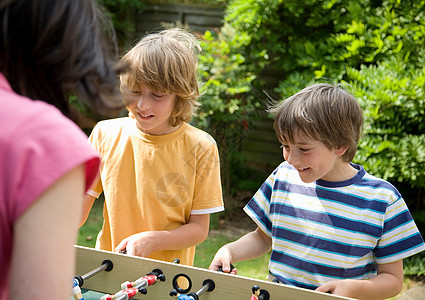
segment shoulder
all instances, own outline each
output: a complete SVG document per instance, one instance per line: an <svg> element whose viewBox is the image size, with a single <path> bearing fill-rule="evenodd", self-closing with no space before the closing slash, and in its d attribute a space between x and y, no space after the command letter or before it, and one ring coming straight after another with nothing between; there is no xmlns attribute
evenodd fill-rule
<svg viewBox="0 0 425 300"><path fill-rule="evenodd" d="M119 117L121 118L117 118L105 120L98 122L95 126L92 131L92 135L94 134L104 136L115 136L119 134L120 132L125 131L133 127L134 125L133 119L129 117Z"/></svg>
<svg viewBox="0 0 425 300"><path fill-rule="evenodd" d="M68 124L74 124L67 118L55 107L42 101L32 100L24 96L18 94L13 91L4 76L0 72L0 104L2 108L0 111L0 120L1 124L8 124L7 128L10 130L12 128L18 128L24 131L27 130L34 130L33 126L37 126L49 123L51 121Z"/></svg>
<svg viewBox="0 0 425 300"><path fill-rule="evenodd" d="M105 130L109 131L112 130L120 130L121 128L126 127L132 125L132 119L129 117L121 117L117 118L104 120L98 122L95 127L99 130Z"/></svg>
<svg viewBox="0 0 425 300"><path fill-rule="evenodd" d="M41 101L34 101L22 98L15 102L15 109L8 112L7 117L3 118L3 116L0 112L0 126L8 130L2 130L1 141L2 146L4 146L12 153L24 155L25 152L32 157L41 157L49 160L63 158L66 160L66 156L72 153L76 154L75 160L79 158L90 157L95 153L87 142L87 135L72 121L63 115L56 107ZM70 162L74 159L67 158Z"/></svg>
<svg viewBox="0 0 425 300"><path fill-rule="evenodd" d="M4 77L0 77L3 81L0 82L0 104L2 108L0 111L0 126L2 130L0 137L1 148L13 151L24 151L28 149L36 154L44 151L55 151L62 148L70 148L70 145L77 147L79 145L88 147L87 141L87 137L76 124L66 117L55 107L42 101L33 100L17 94L7 86Z"/></svg>
<svg viewBox="0 0 425 300"><path fill-rule="evenodd" d="M284 162L280 163L274 171L273 173L280 172L296 171L295 168L286 161L282 161Z"/></svg>
<svg viewBox="0 0 425 300"><path fill-rule="evenodd" d="M216 147L216 142L214 138L211 135L204 131L198 128L186 123L183 123L185 124L181 126L186 126L184 133L185 139L188 142L195 144L199 144L206 146L211 146Z"/></svg>
<svg viewBox="0 0 425 300"><path fill-rule="evenodd" d="M272 172L271 176L276 178L280 180L287 180L289 181L299 177L298 171L291 165L286 161L283 161L280 165L276 167L276 169Z"/></svg>
<svg viewBox="0 0 425 300"><path fill-rule="evenodd" d="M379 198L391 204L393 203L402 197L400 193L394 185L387 181L383 179L370 174L366 171L364 171L364 175L361 180L355 185L367 191L366 192L376 198Z"/></svg>
<svg viewBox="0 0 425 300"><path fill-rule="evenodd" d="M86 139L87 137L76 124L62 114L56 107L41 101L35 101L19 96L8 100L7 103L0 102L5 113L0 113L0 120L1 127L8 130L2 132L2 137L7 138L9 132L9 138L19 138L22 144L27 141L22 139L34 140L39 139L44 142L53 141L70 137L72 142L73 136L77 139Z"/></svg>
<svg viewBox="0 0 425 300"><path fill-rule="evenodd" d="M210 143L216 144L216 142L214 138L208 133L207 132L192 125L187 123L184 123L187 128L186 129L185 133L189 135L195 139L202 140L204 140Z"/></svg>
<svg viewBox="0 0 425 300"><path fill-rule="evenodd" d="M21 202L28 205L47 188L68 171L83 163L90 163L90 169L97 170L98 160L97 154L87 142L87 137L76 124L67 118L55 107L41 101L34 101L18 95L13 95L5 100L0 94L0 104L6 111L0 110L0 126L2 130L0 137L0 148L2 152L0 159L1 173L8 174L8 178L4 178L11 192L10 197L15 197L16 202ZM15 217L23 210L14 211Z"/></svg>

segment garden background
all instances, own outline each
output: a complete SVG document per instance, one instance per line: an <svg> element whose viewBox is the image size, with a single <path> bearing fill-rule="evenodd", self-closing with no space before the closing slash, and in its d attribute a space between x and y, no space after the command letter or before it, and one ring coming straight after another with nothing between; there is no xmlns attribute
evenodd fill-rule
<svg viewBox="0 0 425 300"><path fill-rule="evenodd" d="M113 20L119 44L118 58L148 31L177 26L186 28L199 36L203 50L200 55L199 74L202 85L201 108L193 123L213 135L219 146L226 211L212 217L210 238L197 248L195 266L207 267L219 246L235 239L252 228L252 224L241 212L243 207L269 174L282 159L279 144L272 130L272 119L265 111L270 102L284 99L308 85L316 82L341 83L358 99L364 111L365 121L364 133L354 162L363 165L368 172L392 182L402 194L423 236L425 230L425 1L421 0L358 0L285 0L171 1L99 0ZM93 246L102 221L101 201L97 201L88 221L80 231L79 245ZM267 255L255 261L237 264L241 275L263 279L267 273ZM88 132L97 121L105 118L88 109L76 99L73 105L79 109L79 125ZM425 275L425 255L420 254L405 260L405 274L417 279Z"/></svg>

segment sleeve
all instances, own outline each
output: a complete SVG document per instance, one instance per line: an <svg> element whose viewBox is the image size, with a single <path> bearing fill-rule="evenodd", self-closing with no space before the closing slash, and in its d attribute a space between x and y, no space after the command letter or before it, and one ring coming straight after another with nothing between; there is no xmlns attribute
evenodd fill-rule
<svg viewBox="0 0 425 300"><path fill-rule="evenodd" d="M275 180L276 171L274 171L266 180L248 203L244 208L245 213L252 219L263 232L271 238L272 236L272 223L270 217L270 213L271 201L273 192L273 188Z"/></svg>
<svg viewBox="0 0 425 300"><path fill-rule="evenodd" d="M400 197L388 206L386 211L382 235L375 250L375 255L377 263L387 263L396 261L418 253L425 250L423 238L418 230L403 198Z"/></svg>
<svg viewBox="0 0 425 300"><path fill-rule="evenodd" d="M217 212L224 210L221 185L220 168L219 155L217 146L213 138L208 135L209 138L202 141L198 145L199 159L197 159L194 198L191 214L205 214Z"/></svg>
<svg viewBox="0 0 425 300"><path fill-rule="evenodd" d="M84 164L86 168L86 189L91 185L98 172L99 158L95 151L87 142L87 136L71 121L65 117L54 107L43 104L35 107L32 115L21 124L15 132L11 141L7 159L8 184L11 198L17 204L12 207L10 213L16 220L26 208L46 190L65 174L80 165Z"/></svg>
<svg viewBox="0 0 425 300"><path fill-rule="evenodd" d="M101 132L100 128L101 128L100 124L98 123L93 129L88 139L89 142L92 147L97 151L98 155L100 155L100 142ZM103 188L101 180L100 172L99 171L93 183L88 190L87 193L88 194L96 198L98 198L102 192Z"/></svg>

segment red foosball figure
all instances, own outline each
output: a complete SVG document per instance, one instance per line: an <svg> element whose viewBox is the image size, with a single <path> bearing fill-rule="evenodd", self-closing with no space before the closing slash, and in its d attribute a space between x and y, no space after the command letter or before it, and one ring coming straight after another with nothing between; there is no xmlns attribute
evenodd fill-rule
<svg viewBox="0 0 425 300"><path fill-rule="evenodd" d="M122 290L113 295L106 295L102 297L101 296L101 300L124 300L133 299L134 296L138 293L138 289L136 288L130 288L128 289Z"/></svg>
<svg viewBox="0 0 425 300"><path fill-rule="evenodd" d="M261 288L257 285L254 285L252 288L252 295L250 299L251 300L268 300L270 299L270 295L268 291L264 289L259 289Z"/></svg>
<svg viewBox="0 0 425 300"><path fill-rule="evenodd" d="M127 281L121 284L121 289L126 289L134 287L145 287L150 286L156 282L157 278L157 276L153 274L149 274L140 278L133 282Z"/></svg>
<svg viewBox="0 0 425 300"><path fill-rule="evenodd" d="M260 291L260 287L258 285L254 285L252 288L252 294L253 294L250 299L251 300L257 300L259 299Z"/></svg>

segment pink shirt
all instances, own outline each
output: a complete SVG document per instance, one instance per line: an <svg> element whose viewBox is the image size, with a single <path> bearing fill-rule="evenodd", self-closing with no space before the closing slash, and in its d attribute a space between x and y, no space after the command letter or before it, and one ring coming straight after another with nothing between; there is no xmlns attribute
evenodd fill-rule
<svg viewBox="0 0 425 300"><path fill-rule="evenodd" d="M0 239L0 299L8 299L4 293L8 281L13 241L12 230L14 223L27 208L32 203L47 189L62 176L80 164L86 164L86 189L90 186L97 174L99 165L99 159L96 153L87 141L87 136L71 121L64 116L58 109L42 101L34 101L16 94L11 88L5 77L0 72Z"/></svg>

